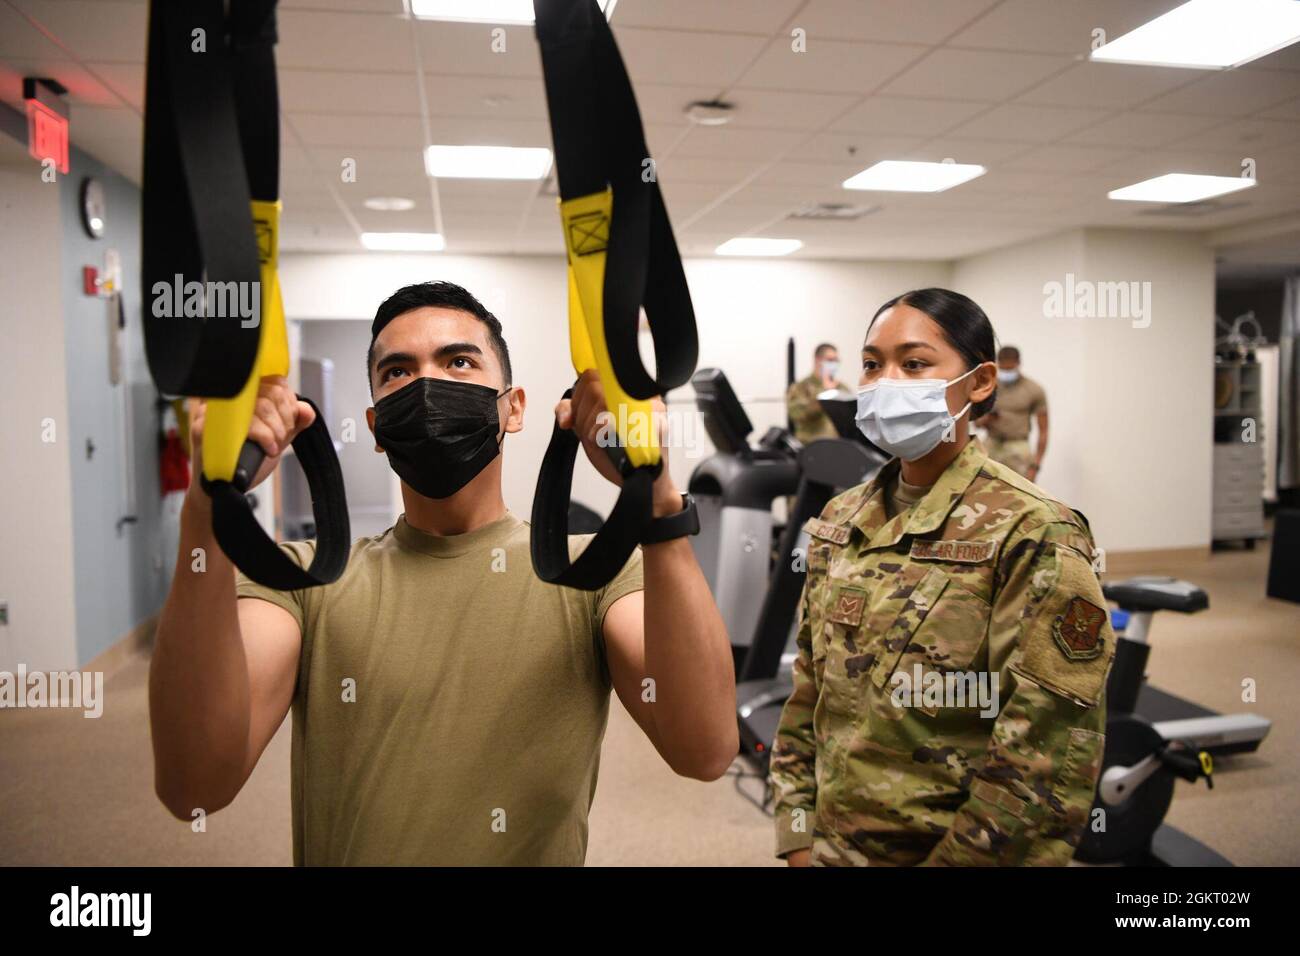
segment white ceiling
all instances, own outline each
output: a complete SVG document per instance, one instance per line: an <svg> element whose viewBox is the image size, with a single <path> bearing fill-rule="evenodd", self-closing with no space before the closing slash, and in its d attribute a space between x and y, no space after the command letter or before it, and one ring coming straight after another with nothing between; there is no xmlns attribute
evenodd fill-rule
<svg viewBox="0 0 1300 956"><path fill-rule="evenodd" d="M803 257L951 259L1080 225L1215 230L1300 211L1300 44L1226 73L1091 63L1085 59L1096 27L1112 38L1178 5L1181 0L619 0L612 24L634 84L666 199L684 253L709 254L718 243L739 233L800 238ZM407 21L401 0L281 0L278 54L283 114L284 249L357 250L357 230L433 230L431 188L423 173L419 54L433 142L549 146L540 61L530 27L506 27L507 52L493 53L490 25ZM139 182L147 5L143 0L0 0L0 99L20 106L22 75L53 76L70 89L73 142ZM532 183L441 180L437 183L449 253L537 253L562 251L553 200ZM1177 216L1105 198L1107 191L1169 170L1237 175L1246 156L1256 159L1258 187L1224 199L1218 212ZM946 194L846 193L838 184L880 158L942 160L986 164L988 174ZM853 222L785 221L790 212L810 202L852 202L881 208ZM722 128L693 127L682 113L688 102L720 96L736 105L734 122ZM363 208L364 198L390 194L416 200L410 213L378 213ZM340 182L340 163L346 156L357 160L358 182ZM791 51L793 29L806 30L807 52Z"/></svg>

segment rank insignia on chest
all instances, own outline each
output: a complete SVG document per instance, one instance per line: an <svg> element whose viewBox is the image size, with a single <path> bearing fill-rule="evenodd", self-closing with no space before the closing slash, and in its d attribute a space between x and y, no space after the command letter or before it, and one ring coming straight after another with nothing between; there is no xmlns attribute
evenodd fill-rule
<svg viewBox="0 0 1300 956"><path fill-rule="evenodd" d="M860 623L866 599L866 592L861 589L849 587L837 587L833 593L832 606L828 619L831 623L843 624L857 627Z"/></svg>
<svg viewBox="0 0 1300 956"><path fill-rule="evenodd" d="M995 541L937 540L913 540L909 556L915 559L936 560L964 563L984 563L993 556L995 549Z"/></svg>
<svg viewBox="0 0 1300 956"><path fill-rule="evenodd" d="M1106 611L1079 596L1069 602L1064 613L1056 617L1052 626L1053 636L1065 656L1072 661L1090 660L1099 656L1102 652L1104 643L1099 635L1106 620Z"/></svg>

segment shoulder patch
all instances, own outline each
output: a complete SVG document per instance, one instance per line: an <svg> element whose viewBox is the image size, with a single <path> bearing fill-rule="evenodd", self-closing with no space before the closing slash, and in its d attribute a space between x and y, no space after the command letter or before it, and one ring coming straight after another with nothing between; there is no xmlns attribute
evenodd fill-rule
<svg viewBox="0 0 1300 956"><path fill-rule="evenodd" d="M811 518L803 525L803 530L812 536L840 545L847 543L850 535L850 527L838 525L816 518Z"/></svg>
<svg viewBox="0 0 1300 956"><path fill-rule="evenodd" d="M1085 708L1097 706L1102 696L1115 648L1115 640L1097 576L1084 556L1068 548L1055 548L1051 565L1043 568L1050 589L1033 615L1021 623L1024 630L1018 657L1013 657L1010 667L1016 673Z"/></svg>
<svg viewBox="0 0 1300 956"><path fill-rule="evenodd" d="M991 559L996 550L996 541L940 540L914 540L911 546L910 557L925 560L939 560L966 563L983 563Z"/></svg>
<svg viewBox="0 0 1300 956"><path fill-rule="evenodd" d="M1063 654L1069 659L1075 661L1088 660L1099 656L1103 649L1100 633L1108 615L1106 611L1083 598L1076 596L1070 600L1063 613L1055 618L1052 624L1052 633Z"/></svg>

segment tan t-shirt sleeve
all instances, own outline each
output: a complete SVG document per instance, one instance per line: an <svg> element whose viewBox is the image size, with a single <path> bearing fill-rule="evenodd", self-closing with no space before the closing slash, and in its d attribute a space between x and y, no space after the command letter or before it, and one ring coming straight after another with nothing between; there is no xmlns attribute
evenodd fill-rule
<svg viewBox="0 0 1300 956"><path fill-rule="evenodd" d="M1036 383L1034 383L1034 391L1028 409L1029 416L1035 416L1040 413L1047 411L1047 401L1044 389Z"/></svg>
<svg viewBox="0 0 1300 956"><path fill-rule="evenodd" d="M598 636L603 633L603 620L609 608L621 598L633 592L643 590L643 557L641 549L638 545L618 575L607 585L596 593L594 618Z"/></svg>
<svg viewBox="0 0 1300 956"><path fill-rule="evenodd" d="M292 615L299 625L300 633L305 633L305 622L307 618L307 590L280 591L255 583L240 571L236 570L236 590L238 599L251 598L263 600L282 608ZM300 567L308 567L315 554L315 540L280 543L279 548Z"/></svg>

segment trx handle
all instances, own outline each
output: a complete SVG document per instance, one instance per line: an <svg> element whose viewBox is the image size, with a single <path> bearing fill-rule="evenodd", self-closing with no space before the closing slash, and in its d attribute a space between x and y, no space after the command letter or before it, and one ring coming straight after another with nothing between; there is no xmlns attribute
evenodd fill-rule
<svg viewBox="0 0 1300 956"><path fill-rule="evenodd" d="M340 577L349 559L350 530L341 469L329 433L314 403L302 395L297 396L316 411L315 421L295 438L292 444L308 480L318 538L314 556L308 568L302 569L268 538L254 515L246 491L264 455L260 446L249 441L234 481L204 479L204 486L213 500L213 530L223 552L251 581L283 592L327 584ZM250 445L257 454L247 451Z"/></svg>
<svg viewBox="0 0 1300 956"><path fill-rule="evenodd" d="M632 87L608 24L595 0L534 0L536 32L540 46L560 197L560 213L567 254L570 351L575 372L597 370L618 439L606 451L624 479L614 510L582 554L570 564L567 520L574 462L580 441L570 430L555 428L540 471L532 512L531 553L535 571L543 581L588 590L603 588L621 570L653 519L652 490L663 465L650 400L690 380L698 355L698 334L685 276L645 139ZM655 351L657 375L650 375L641 361L638 338L641 308L645 307Z"/></svg>
<svg viewBox="0 0 1300 956"><path fill-rule="evenodd" d="M698 335L689 291L630 81L607 20L595 0L534 0L537 38L540 44L561 204L612 192L612 209L577 223L565 216L566 244L590 250L579 255L608 250L602 280L603 303L594 309L585 293L583 305L601 326L614 376L629 397L646 400L687 383L698 359ZM644 305L655 350L657 373L651 376L642 363L638 344L639 315ZM602 380L608 391L610 379L601 368Z"/></svg>
<svg viewBox="0 0 1300 956"><path fill-rule="evenodd" d="M549 583L590 591L598 590L608 584L630 558L652 517L653 483L659 472L658 467L641 467L628 470L613 511L576 560L570 561L568 546L568 514L574 466L580 440L572 430L560 428L557 422L543 460L531 514L530 552L535 571L541 579ZM569 398L573 391L569 388L562 397Z"/></svg>
<svg viewBox="0 0 1300 956"><path fill-rule="evenodd" d="M335 581L346 566L350 545L350 528L341 471L326 425L320 415L293 443L311 489L317 534L316 556L306 572L293 563L257 523L244 495L265 454L247 436L262 378L288 375L290 368L287 328L278 278L279 192L279 106L274 54L276 0L229 0L229 18L225 0L154 0L150 11L145 148L144 224L142 257L145 291L201 278L202 307L193 311L146 309L145 336L151 372L161 391L206 397L202 485L213 498L213 532L226 555L252 580L277 589L300 589ZM226 308L208 315L219 294Z"/></svg>

